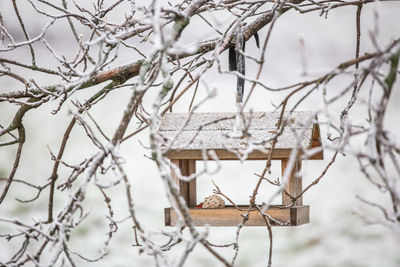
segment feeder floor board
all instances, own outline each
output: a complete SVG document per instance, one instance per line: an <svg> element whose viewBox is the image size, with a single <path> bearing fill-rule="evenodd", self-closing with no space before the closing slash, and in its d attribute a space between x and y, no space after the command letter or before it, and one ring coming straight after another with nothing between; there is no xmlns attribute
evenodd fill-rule
<svg viewBox="0 0 400 267"><path fill-rule="evenodd" d="M224 208L211 209L195 208L189 208L190 214L194 222L195 226L236 226L243 221L241 214L246 214L247 210L247 206L240 206L243 211L237 209L231 206L227 206ZM296 226L309 223L309 206L305 205L288 208L282 208L282 206L274 205L275 206L270 206L266 213L273 218L273 219L282 223L282 225L271 221L271 225L278 226ZM266 226L265 221L256 209L249 212L249 219L245 225L248 226ZM175 226L177 222L177 217L175 211L171 208L165 208L165 226Z"/></svg>

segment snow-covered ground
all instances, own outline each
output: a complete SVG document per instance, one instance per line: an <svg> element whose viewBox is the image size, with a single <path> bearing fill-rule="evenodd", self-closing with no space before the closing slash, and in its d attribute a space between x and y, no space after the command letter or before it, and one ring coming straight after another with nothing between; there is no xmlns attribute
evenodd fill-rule
<svg viewBox="0 0 400 267"><path fill-rule="evenodd" d="M335 164L321 181L304 196L304 203L311 205L311 222L303 226L290 228L284 227L273 227L274 245L273 266L376 266L395 267L400 266L400 232L380 225L368 225L355 213L361 213L373 219L382 215L378 211L366 206L356 199L356 194L388 206L388 197L369 184L358 171L357 162L351 158L340 156ZM355 48L355 7L347 7L339 11L332 11L326 20L313 13L302 15L292 12L284 15L277 23L272 35L267 54L267 62L262 80L273 86L286 84L290 81L313 78L353 57ZM50 115L53 106L31 111L24 120L27 131L27 142L16 178L44 185L51 173L52 162L46 146L57 152L64 131L70 118L67 104L58 116ZM163 226L164 216L163 208L168 206L162 182L153 162L144 156L148 151L135 139L122 146L121 154L126 158L125 166L133 187L133 196L139 218L146 229L169 229ZM107 211L100 192L92 185L85 203L87 208L91 211L89 216L71 237L71 247L89 257L95 257L106 238L105 234L107 227L104 217ZM133 247L133 234L129 223L123 223L110 244L110 252L101 263L85 263L76 258L80 266L154 266L153 257L139 253L137 248ZM372 4L363 9L362 24L362 53L369 52L372 46L367 33L373 26L373 9L379 10L380 42L384 44L397 36L400 31L398 20L400 4L387 2ZM240 164L240 162L223 164L222 172L214 179L222 185L223 192L230 192L240 202L245 202L255 182L254 172L261 172L262 162ZM45 218L48 192L44 191L38 201L25 205L15 201L15 197L26 199L34 196L34 192L23 185L13 185L7 199L0 207L0 217L13 217L28 220L32 218ZM268 233L265 227L248 227L243 230L240 239L240 251L236 265L250 267L265 266L267 261L268 244ZM112 134L127 102L130 89L124 89L113 93L90 111L107 133ZM216 72L206 75L205 82L217 89L217 96L201 107L199 111L234 111L235 80L228 76L222 76ZM75 128L64 160L77 163L82 159L82 152L96 151L88 143L81 128ZM272 110L271 102L277 104L281 96L259 89L248 104L256 111ZM400 88L396 87L393 93L386 122L399 137ZM318 176L332 155L327 150L324 161L305 162L303 186L309 183ZM186 266L219 266L217 261L202 247L196 247ZM125 195L121 193L123 185L108 191L116 211L115 217L123 219L128 210ZM235 227L208 228L211 241L218 243L234 241ZM0 148L0 178L8 175L16 147ZM302 77L299 38L304 38L309 76ZM0 238L0 260L8 257L15 248L15 244ZM199 200L211 192L210 177L199 180ZM319 106L320 96L314 96L300 107L305 110ZM0 107L0 118L6 122L14 110L3 104ZM178 101L175 111L186 111L190 95ZM322 137L326 138L329 128L324 123L327 119L320 116ZM67 197L67 192L62 192L57 199L56 208L62 207ZM144 131L139 138L144 145L148 144L148 132ZM199 38L193 30L184 35L187 40ZM233 256L233 249L219 249L226 257ZM0 90L6 90L9 85L6 80L0 79ZM0 234L6 232L9 226L0 222ZM82 97L95 92L90 89L75 96ZM1 14L7 16L4 3L0 3ZM249 42L248 51L256 50L254 42ZM67 50L68 44L62 44L63 40L53 40ZM61 169L60 179L66 179L66 169ZM265 29L259 33L262 38L267 33ZM344 84L337 82L338 89ZM249 63L249 74L253 64ZM199 99L206 94L200 92Z"/></svg>

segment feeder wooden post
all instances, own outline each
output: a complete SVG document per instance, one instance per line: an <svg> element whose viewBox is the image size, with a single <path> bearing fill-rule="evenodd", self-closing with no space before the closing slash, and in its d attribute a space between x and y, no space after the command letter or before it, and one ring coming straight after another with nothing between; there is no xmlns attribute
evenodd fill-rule
<svg viewBox="0 0 400 267"><path fill-rule="evenodd" d="M296 173L300 171L301 167L301 162L300 160L296 160L291 172L288 177L288 181L283 181L284 174L286 169L288 166L288 159L282 159L281 163L282 165L282 183L286 183L285 186L285 191L282 192L282 205L285 206L292 204L292 198L289 196L296 197L301 194L302 190L302 178L296 176ZM299 206L303 204L302 200L302 196L295 201L294 206ZM286 194L288 193L289 195Z"/></svg>
<svg viewBox="0 0 400 267"><path fill-rule="evenodd" d="M194 178L188 182L183 181L179 179L171 167L171 174L173 179L178 186L180 193L186 201L188 207L196 207L196 178ZM171 162L177 166L181 171L182 175L186 176L190 176L192 174L196 173L196 161L192 159L172 159Z"/></svg>

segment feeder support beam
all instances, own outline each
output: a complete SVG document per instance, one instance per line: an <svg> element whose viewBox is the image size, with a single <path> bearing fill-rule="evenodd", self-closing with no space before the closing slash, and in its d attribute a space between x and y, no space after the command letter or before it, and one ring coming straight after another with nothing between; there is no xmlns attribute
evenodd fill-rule
<svg viewBox="0 0 400 267"><path fill-rule="evenodd" d="M296 197L301 194L302 190L302 177L297 176L296 173L300 172L301 166L301 162L300 160L296 160L291 172L289 176L287 181L283 181L284 174L286 169L288 166L288 159L282 159L282 183L285 183L285 189L282 193L282 205L284 206L291 205L292 203L292 198L289 196ZM294 206L298 206L303 205L302 198L302 196L295 201Z"/></svg>
<svg viewBox="0 0 400 267"><path fill-rule="evenodd" d="M189 207L196 207L196 177L187 182L180 180L171 167L171 175L175 183L178 185L180 194L182 195L186 202ZM171 162L177 166L181 171L182 176L189 176L196 173L196 161L192 159L172 159Z"/></svg>

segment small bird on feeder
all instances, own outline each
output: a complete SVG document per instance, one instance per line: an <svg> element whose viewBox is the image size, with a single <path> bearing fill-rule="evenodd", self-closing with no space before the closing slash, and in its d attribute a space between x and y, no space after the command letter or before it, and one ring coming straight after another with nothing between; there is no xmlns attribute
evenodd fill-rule
<svg viewBox="0 0 400 267"><path fill-rule="evenodd" d="M205 198L204 201L196 206L198 208L210 209L211 208L224 208L225 206L225 201L220 197L216 195L212 195L210 196Z"/></svg>

